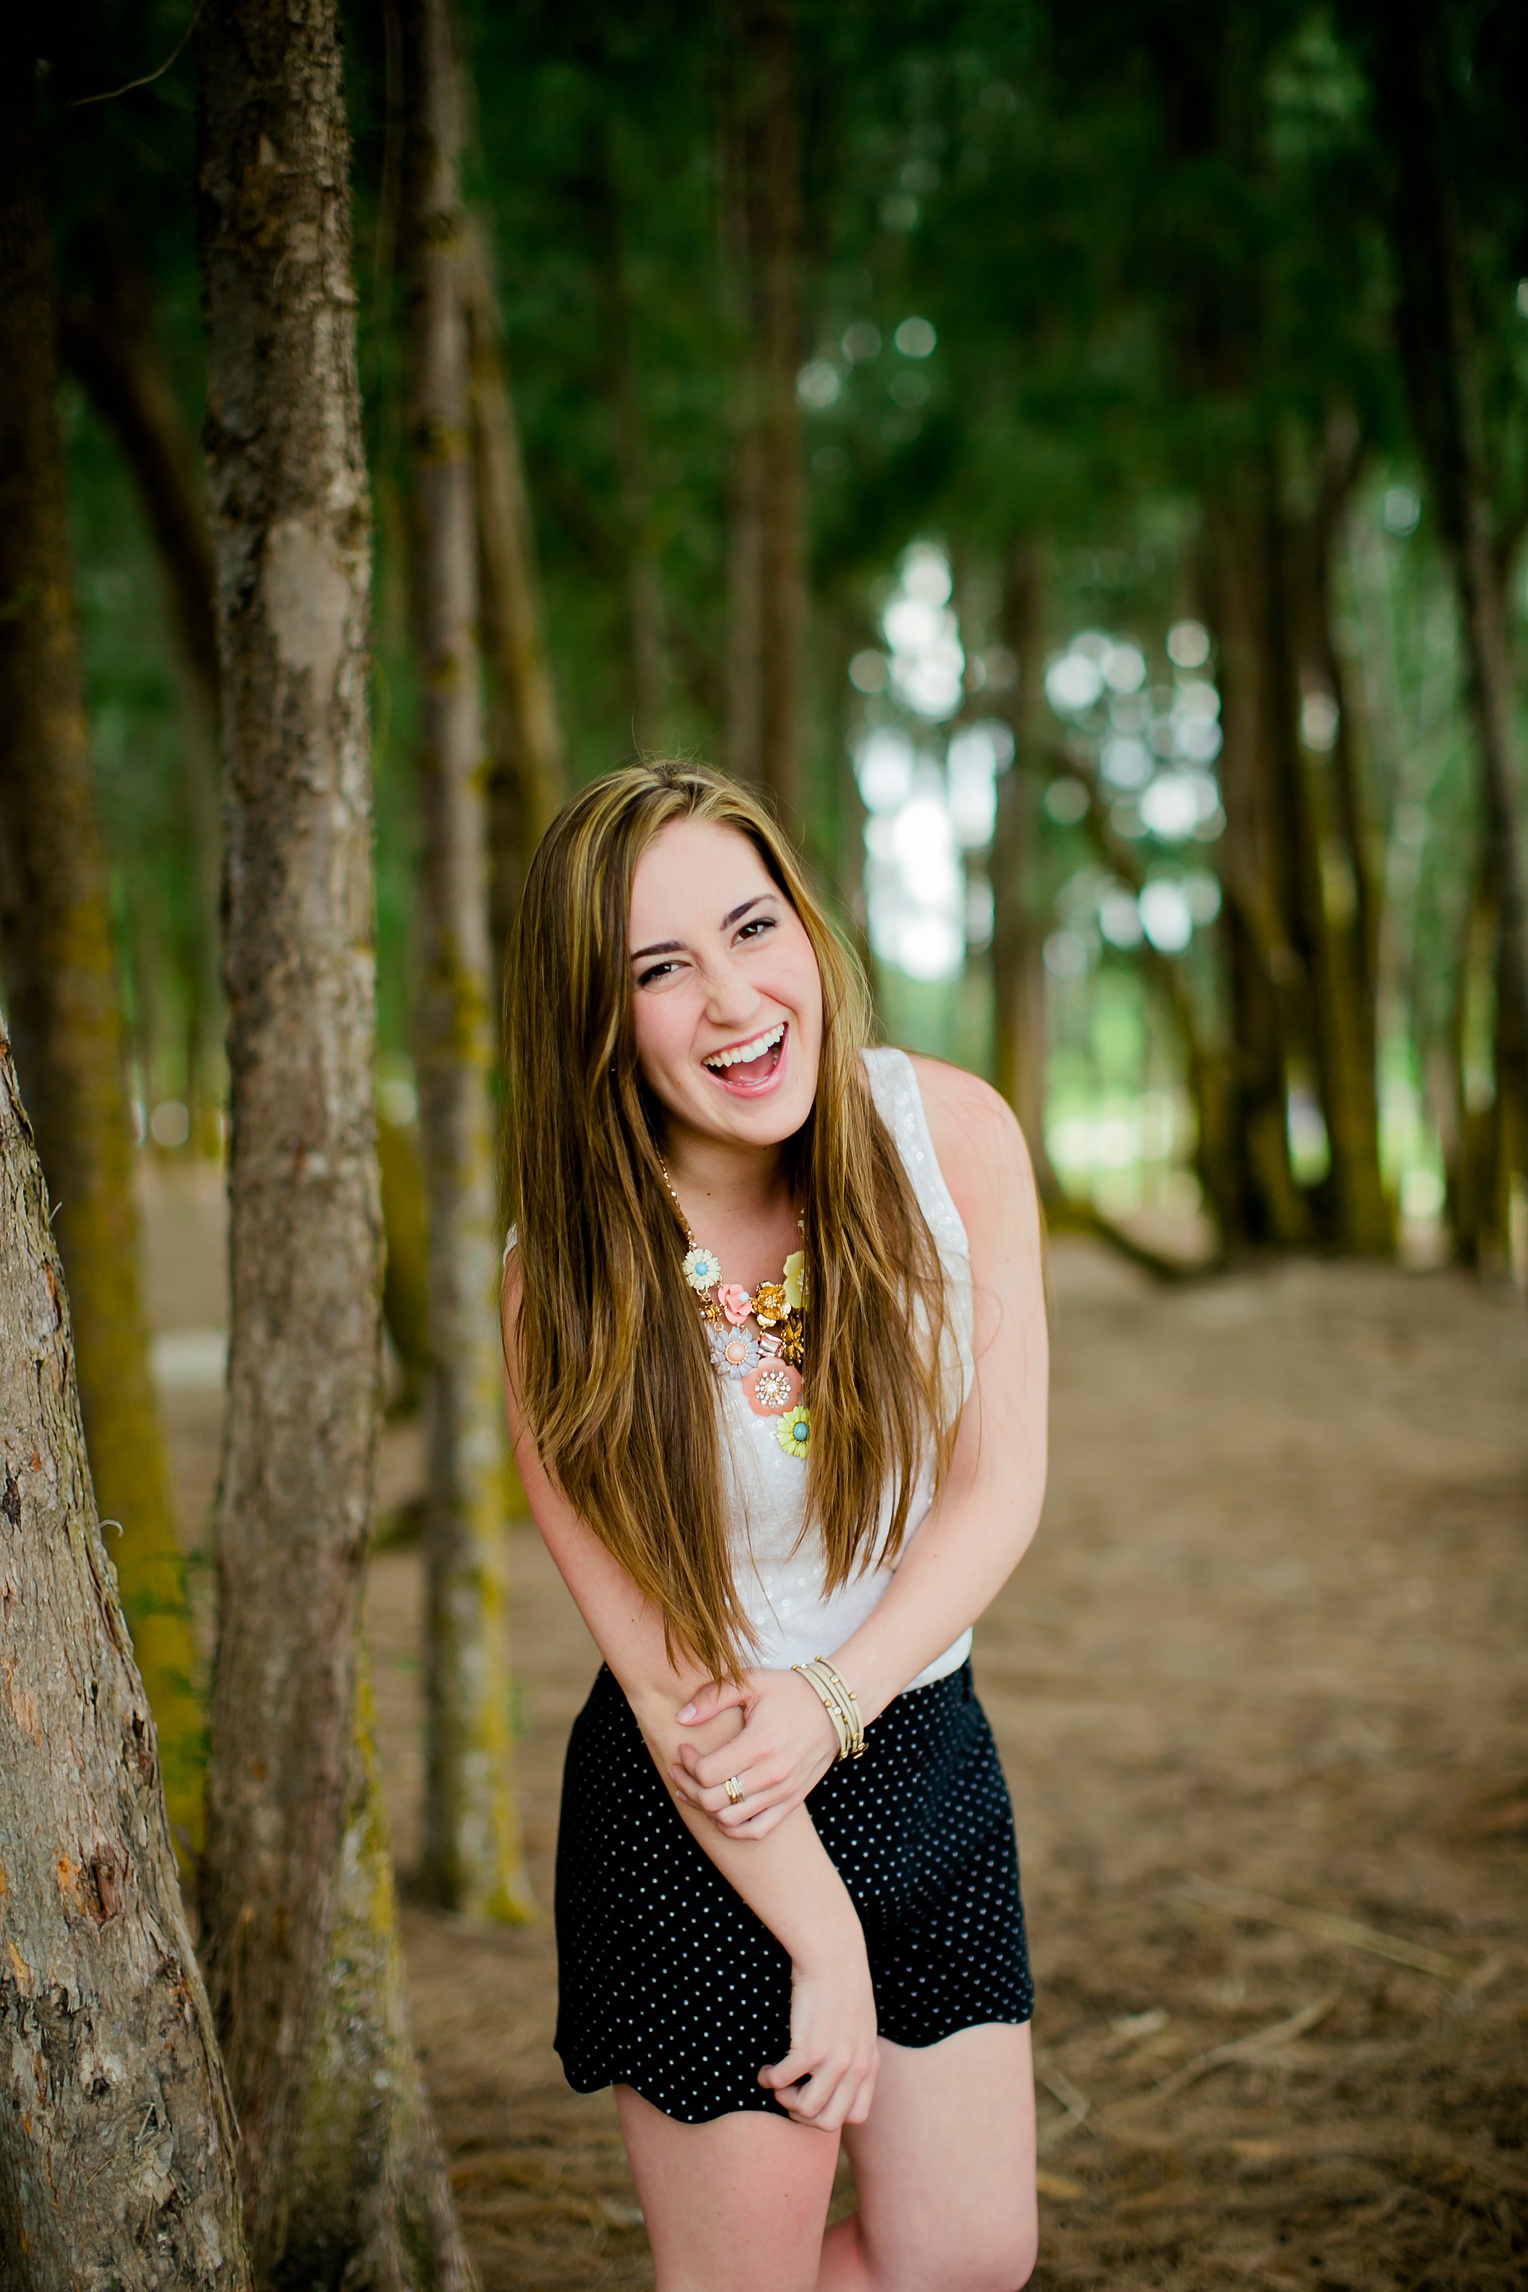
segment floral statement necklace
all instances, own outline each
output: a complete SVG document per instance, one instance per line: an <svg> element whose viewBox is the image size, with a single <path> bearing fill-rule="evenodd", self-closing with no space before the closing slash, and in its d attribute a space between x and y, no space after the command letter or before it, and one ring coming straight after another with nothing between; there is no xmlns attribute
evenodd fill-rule
<svg viewBox="0 0 1528 2292"><path fill-rule="evenodd" d="M718 1252L696 1241L665 1166L659 1164L683 1225L688 1246L683 1263L684 1278L696 1297L704 1324L713 1368L720 1377L740 1384L750 1409L758 1416L774 1420L778 1443L784 1452L804 1460L810 1449L810 1414L801 1397L804 1360L804 1322L808 1289L803 1250L787 1256L780 1282L762 1282L751 1292L725 1280Z"/></svg>

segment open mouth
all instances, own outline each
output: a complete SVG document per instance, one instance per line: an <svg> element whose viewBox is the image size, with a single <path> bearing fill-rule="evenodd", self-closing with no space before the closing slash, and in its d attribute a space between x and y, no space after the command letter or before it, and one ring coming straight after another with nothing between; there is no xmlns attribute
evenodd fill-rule
<svg viewBox="0 0 1528 2292"><path fill-rule="evenodd" d="M720 1085L734 1095L749 1095L768 1087L778 1072L784 1056L788 1028L786 1022L778 1022L755 1037L710 1056L702 1062Z"/></svg>

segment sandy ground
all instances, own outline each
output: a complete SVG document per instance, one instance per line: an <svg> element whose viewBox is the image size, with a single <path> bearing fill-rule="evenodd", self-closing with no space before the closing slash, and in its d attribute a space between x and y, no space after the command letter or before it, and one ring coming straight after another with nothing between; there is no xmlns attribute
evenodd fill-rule
<svg viewBox="0 0 1528 2292"><path fill-rule="evenodd" d="M1520 1299L1450 1275L1302 1264L1163 1293L1085 1243L1054 1252L1056 1370L1051 1491L1038 1545L977 1633L977 1672L1015 1794L1039 1997L1043 2250L1038 2285L1089 2288L1504 2288L1528 2281L1528 1680L1528 1316ZM652 2271L608 2096L572 2096L550 2048L557 1971L549 1927L486 1933L410 1905L405 1912L415 2024L483 2287L648 2287ZM597 1659L533 1532L514 1531L519 1782L538 1898L549 1909L561 1745ZM375 1562L367 1610L395 1844L406 1875L418 1836L420 1567L406 1549ZM164 1329L213 1328L222 1316L216 1186L159 1183L149 1205L153 1307ZM216 1456L218 1398L184 1341L166 1398L190 1535L204 1518ZM401 1504L418 1483L418 1436L405 1426L386 1436L382 1503Z"/></svg>

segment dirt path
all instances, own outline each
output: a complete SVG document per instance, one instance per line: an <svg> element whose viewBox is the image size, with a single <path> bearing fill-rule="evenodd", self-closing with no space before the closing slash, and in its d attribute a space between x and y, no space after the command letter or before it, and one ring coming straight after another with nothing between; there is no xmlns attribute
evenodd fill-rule
<svg viewBox="0 0 1528 2292"><path fill-rule="evenodd" d="M1052 1490L1038 1546L978 1633L978 1675L1015 1791L1039 1994L1044 2287L1516 2288L1528 2277L1528 1946L1524 1926L1528 1781L1528 1320L1519 1301L1450 1276L1307 1265L1163 1295L1081 1243L1058 1248ZM652 2276L608 2096L571 2096L550 2050L556 1966L548 1929L484 1934L413 1907L406 1913L415 2018L483 2287L648 2286ZM533 1534L515 1535L522 1789L540 1899L548 1905L561 1744L597 1659ZM376 1562L368 1616L399 1860L407 1868L418 1829L418 1556L397 1551ZM203 1501L212 1395L181 1392L171 1404L189 1498ZM416 1456L406 1435L391 1438L385 1472L393 1501L407 1494ZM190 1230L178 1219L160 1246L172 1258Z"/></svg>

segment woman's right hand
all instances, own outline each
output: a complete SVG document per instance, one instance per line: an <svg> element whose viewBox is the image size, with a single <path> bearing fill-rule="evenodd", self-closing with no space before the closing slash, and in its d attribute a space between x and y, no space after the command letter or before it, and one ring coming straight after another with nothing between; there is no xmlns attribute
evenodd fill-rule
<svg viewBox="0 0 1528 2292"><path fill-rule="evenodd" d="M772 2090L794 2122L830 2132L865 2121L870 2111L878 2066L877 2025L874 1997L862 1933L857 1926L833 1947L793 1960L790 2051L782 2062L759 2071L759 2084Z"/></svg>

